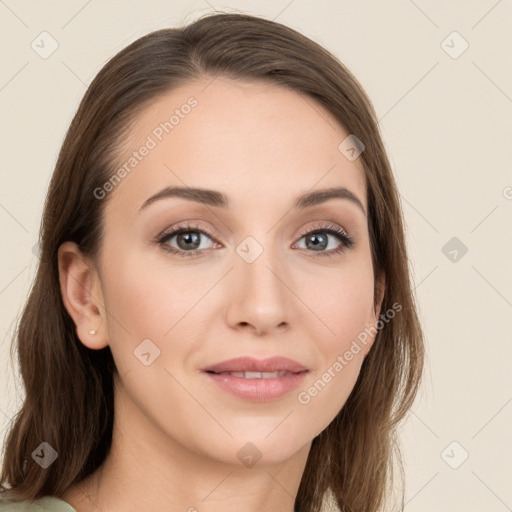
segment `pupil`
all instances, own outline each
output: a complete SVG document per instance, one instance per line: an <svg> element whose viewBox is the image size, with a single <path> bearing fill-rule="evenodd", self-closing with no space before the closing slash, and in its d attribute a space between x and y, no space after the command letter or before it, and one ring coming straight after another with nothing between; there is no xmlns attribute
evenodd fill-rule
<svg viewBox="0 0 512 512"><path fill-rule="evenodd" d="M313 248L319 247L324 248L326 247L326 237L320 234L311 234L309 240L312 240ZM318 240L323 238L324 240L322 241L318 241Z"/></svg>
<svg viewBox="0 0 512 512"><path fill-rule="evenodd" d="M197 248L200 244L200 237L198 233L194 232L189 232L191 233L181 234L178 237L178 245L183 249L191 248L190 245L186 245L191 242L195 245L194 246L193 249ZM180 242L184 241L185 243L183 244Z"/></svg>

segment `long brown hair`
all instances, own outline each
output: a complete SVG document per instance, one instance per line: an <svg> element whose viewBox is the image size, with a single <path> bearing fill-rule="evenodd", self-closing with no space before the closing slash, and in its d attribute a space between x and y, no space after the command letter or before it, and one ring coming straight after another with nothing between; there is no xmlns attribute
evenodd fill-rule
<svg viewBox="0 0 512 512"><path fill-rule="evenodd" d="M375 110L358 81L336 57L314 42L289 27L250 15L220 13L207 15L182 28L158 30L136 40L112 58L92 81L66 134L48 191L40 231L40 259L37 274L13 339L17 344L18 360L26 393L22 407L14 417L6 441L0 482L4 484L2 495L15 500L32 500L48 495L58 495L96 470L105 459L111 445L113 421L113 374L116 370L110 349L90 350L79 341L74 323L64 307L59 285L57 250L64 241L74 241L94 262L102 243L102 213L108 198L100 202L93 193L112 177L118 165L116 153L138 112L158 96L194 79L222 76L243 80L266 80L309 96L329 111L347 131L365 144L360 157L367 184L368 223L374 274L385 274L385 290L380 311L388 311L399 303L401 311L378 332L373 346L363 363L358 380L345 405L331 423L313 441L295 503L295 511L319 512L326 495L332 496L340 511L375 512L385 505L391 487L395 456L399 455L395 430L413 402L421 376L424 356L423 337L411 285L400 201L390 166L380 135ZM44 470L31 455L42 442L47 442L58 454L57 460Z"/></svg>

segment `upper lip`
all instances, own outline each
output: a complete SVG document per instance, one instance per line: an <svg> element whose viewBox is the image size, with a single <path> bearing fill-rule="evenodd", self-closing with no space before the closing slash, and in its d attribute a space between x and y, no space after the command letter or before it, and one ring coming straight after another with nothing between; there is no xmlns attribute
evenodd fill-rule
<svg viewBox="0 0 512 512"><path fill-rule="evenodd" d="M289 358L279 356L263 359L256 359L252 357L245 356L231 359L203 368L203 371L208 371L216 373L227 372L238 372L242 371L263 372L287 371L297 373L309 370L299 363Z"/></svg>

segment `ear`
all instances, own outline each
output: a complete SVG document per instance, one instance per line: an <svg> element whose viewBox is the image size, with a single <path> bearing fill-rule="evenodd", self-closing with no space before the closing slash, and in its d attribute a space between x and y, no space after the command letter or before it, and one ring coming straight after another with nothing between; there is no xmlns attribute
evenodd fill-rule
<svg viewBox="0 0 512 512"><path fill-rule="evenodd" d="M67 241L59 247L58 254L59 282L64 305L75 324L78 337L84 345L91 349L96 350L104 348L108 345L108 339L106 331L106 323L102 313L105 311L103 297L98 273L92 264L83 254L76 243ZM95 331L94 335L89 331Z"/></svg>
<svg viewBox="0 0 512 512"><path fill-rule="evenodd" d="M375 282L374 301L374 323L378 320L380 313L383 300L385 292L386 284L385 275L383 271L381 271L377 278Z"/></svg>
<svg viewBox="0 0 512 512"><path fill-rule="evenodd" d="M380 272L375 281L374 286L374 298L372 307L372 311L370 311L367 322L367 326L365 330L368 336L363 350L364 352L364 358L368 354L375 340L377 333L375 326L379 318L386 287L385 272Z"/></svg>

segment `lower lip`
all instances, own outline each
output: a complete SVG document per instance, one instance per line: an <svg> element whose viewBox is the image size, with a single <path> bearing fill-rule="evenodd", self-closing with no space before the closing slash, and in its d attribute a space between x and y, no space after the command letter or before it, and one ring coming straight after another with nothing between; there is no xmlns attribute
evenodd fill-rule
<svg viewBox="0 0 512 512"><path fill-rule="evenodd" d="M255 378L251 379L225 374L224 375L212 373L204 372L206 376L218 385L224 390L231 394L243 399L256 402L263 402L279 398L287 394L300 385L303 381L308 371L274 378Z"/></svg>

